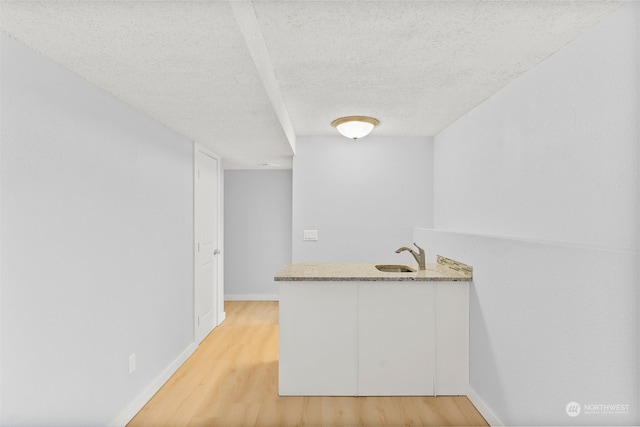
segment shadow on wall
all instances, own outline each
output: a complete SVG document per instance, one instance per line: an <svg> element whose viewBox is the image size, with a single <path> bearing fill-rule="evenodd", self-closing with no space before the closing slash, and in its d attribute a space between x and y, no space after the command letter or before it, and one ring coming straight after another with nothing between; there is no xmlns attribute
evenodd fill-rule
<svg viewBox="0 0 640 427"><path fill-rule="evenodd" d="M496 362L497 358L494 352L486 322L485 317L482 312L475 284L475 280L471 284L469 296L470 312L469 336L474 338L470 341L469 358L470 362L469 373L469 377L470 384L482 384L486 386L483 390L472 389L479 396L491 396L492 406L499 407L506 407L506 402L503 393L503 386ZM481 349L483 356L483 363L477 363L478 358L475 354ZM487 420L491 423L498 417L494 415L483 414Z"/></svg>

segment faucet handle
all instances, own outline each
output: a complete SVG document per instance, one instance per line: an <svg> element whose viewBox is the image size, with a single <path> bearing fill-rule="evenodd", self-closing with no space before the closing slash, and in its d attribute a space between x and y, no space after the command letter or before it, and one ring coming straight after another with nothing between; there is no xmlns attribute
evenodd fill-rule
<svg viewBox="0 0 640 427"><path fill-rule="evenodd" d="M414 242L413 244L418 248L420 252L424 253L424 249L417 245L418 244Z"/></svg>

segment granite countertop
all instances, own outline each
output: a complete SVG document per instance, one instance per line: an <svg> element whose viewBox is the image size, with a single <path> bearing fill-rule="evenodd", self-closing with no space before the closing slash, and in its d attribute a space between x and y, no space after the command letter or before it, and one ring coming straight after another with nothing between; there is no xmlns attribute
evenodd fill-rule
<svg viewBox="0 0 640 427"><path fill-rule="evenodd" d="M405 264L416 270L415 272L399 273L384 272L377 270L375 266L386 263L306 263L286 264L278 272L274 278L275 281L472 281L472 267L438 255L436 264L432 263L426 265L426 270L418 271L418 264Z"/></svg>

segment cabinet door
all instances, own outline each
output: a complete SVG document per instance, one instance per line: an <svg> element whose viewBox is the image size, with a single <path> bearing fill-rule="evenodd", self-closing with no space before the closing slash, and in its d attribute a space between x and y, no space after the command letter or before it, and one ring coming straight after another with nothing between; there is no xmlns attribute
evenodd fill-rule
<svg viewBox="0 0 640 427"><path fill-rule="evenodd" d="M436 356L436 395L466 395L469 375L469 282L441 282L436 285L437 301L436 339L437 343Z"/></svg>
<svg viewBox="0 0 640 427"><path fill-rule="evenodd" d="M279 311L279 395L312 395L355 396L357 392L356 366L357 360L357 304L358 282L280 282Z"/></svg>
<svg viewBox="0 0 640 427"><path fill-rule="evenodd" d="M435 329L434 285L423 282L418 283L404 282L361 282L359 289L358 326L358 395L434 395Z"/></svg>

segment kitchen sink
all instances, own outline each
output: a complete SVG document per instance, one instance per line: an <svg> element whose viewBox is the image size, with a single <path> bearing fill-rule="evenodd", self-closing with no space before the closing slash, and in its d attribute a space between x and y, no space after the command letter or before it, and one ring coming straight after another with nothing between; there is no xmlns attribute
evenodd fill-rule
<svg viewBox="0 0 640 427"><path fill-rule="evenodd" d="M402 273L415 272L416 270L408 266L404 265L375 265L376 269L383 272L400 273Z"/></svg>

